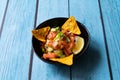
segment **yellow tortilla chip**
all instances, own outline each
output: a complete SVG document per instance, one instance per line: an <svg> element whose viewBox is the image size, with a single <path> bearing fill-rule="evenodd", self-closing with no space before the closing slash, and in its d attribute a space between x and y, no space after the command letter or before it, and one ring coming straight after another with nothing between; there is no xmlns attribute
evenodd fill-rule
<svg viewBox="0 0 120 80"><path fill-rule="evenodd" d="M78 26L74 16L72 16L63 24L62 29L65 30L72 32L72 33L80 35L81 33L81 32Z"/></svg>
<svg viewBox="0 0 120 80"><path fill-rule="evenodd" d="M50 27L48 26L46 27L35 30L32 30L32 33L35 38L43 42L45 42L47 40L45 39L50 29Z"/></svg>
<svg viewBox="0 0 120 80"><path fill-rule="evenodd" d="M65 64L69 66L71 66L73 63L73 54L72 54L68 56L63 58L54 58L50 59L50 60L59 62L63 64Z"/></svg>

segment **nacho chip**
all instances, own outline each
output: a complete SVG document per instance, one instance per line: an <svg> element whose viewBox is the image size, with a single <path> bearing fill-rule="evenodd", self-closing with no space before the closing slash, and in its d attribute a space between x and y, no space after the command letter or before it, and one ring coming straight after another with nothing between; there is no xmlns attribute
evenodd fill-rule
<svg viewBox="0 0 120 80"><path fill-rule="evenodd" d="M73 54L72 54L68 56L63 58L54 58L50 59L50 60L59 62L63 64L65 64L69 66L71 66L73 63Z"/></svg>
<svg viewBox="0 0 120 80"><path fill-rule="evenodd" d="M81 33L81 32L78 26L74 16L72 16L63 24L62 29L65 30L72 32L72 33L80 35Z"/></svg>
<svg viewBox="0 0 120 80"><path fill-rule="evenodd" d="M50 29L50 27L48 25L47 27L38 29L36 30L32 30L32 33L35 38L43 42L45 42L47 40L45 39Z"/></svg>

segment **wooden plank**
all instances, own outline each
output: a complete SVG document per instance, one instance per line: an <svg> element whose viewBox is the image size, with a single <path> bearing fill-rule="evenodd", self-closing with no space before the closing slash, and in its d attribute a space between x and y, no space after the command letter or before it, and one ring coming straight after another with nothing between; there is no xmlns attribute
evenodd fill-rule
<svg viewBox="0 0 120 80"><path fill-rule="evenodd" d="M33 62L32 75L31 80L69 80L70 78L70 68L66 66L60 65L54 65L46 63L40 60L36 54L34 52ZM68 4L67 0L49 0L43 1L45 0L39 0L38 12L37 25L38 25L42 22L48 19L55 17L68 17Z"/></svg>
<svg viewBox="0 0 120 80"><path fill-rule="evenodd" d="M120 79L120 0L100 0L101 4L100 2L102 11L103 18L103 22L105 30L106 38L108 46L108 51L110 58L112 73L113 80L117 80Z"/></svg>
<svg viewBox="0 0 120 80"><path fill-rule="evenodd" d="M85 54L78 59L72 67L71 69L72 75L72 80L79 80L77 79L82 80L110 80L109 70L108 68L106 52L104 41L103 32L100 18L100 14L99 9L98 0L86 0L88 1L82 0L70 0L70 15L74 15L78 21L79 21L84 24L87 28L89 30L91 39L89 48Z"/></svg>
<svg viewBox="0 0 120 80"><path fill-rule="evenodd" d="M7 0L2 1L4 0L0 0L0 29L1 29L3 19L4 15L7 2ZM1 31L2 30L0 30L0 31Z"/></svg>
<svg viewBox="0 0 120 80"><path fill-rule="evenodd" d="M35 13L36 1L34 0L10 0L9 3L7 12L4 25L3 28L1 37L0 42L0 80L26 80L28 79L29 65L30 60L31 46L31 39L32 35L31 34L31 30L33 29L34 25L34 17Z"/></svg>

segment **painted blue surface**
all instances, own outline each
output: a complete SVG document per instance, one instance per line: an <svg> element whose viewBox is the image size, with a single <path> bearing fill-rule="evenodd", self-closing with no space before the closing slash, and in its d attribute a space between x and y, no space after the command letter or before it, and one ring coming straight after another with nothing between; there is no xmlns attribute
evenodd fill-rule
<svg viewBox="0 0 120 80"><path fill-rule="evenodd" d="M86 0L80 0L78 4L78 0L70 0L70 15L74 15L77 19L79 21L84 24L87 28L89 30L91 39L89 48L85 54L78 59L78 62L77 60L74 66L73 64L72 71L72 79L75 80L103 80L104 77L104 80L110 80L109 70L108 68L106 52L105 47L104 39L103 35L103 31L100 18L99 6L97 1L99 0L90 0L84 1Z"/></svg>
<svg viewBox="0 0 120 80"><path fill-rule="evenodd" d="M110 58L112 72L113 78L113 80L119 80L120 78L120 0L108 0L110 1L106 0L101 0L102 11L104 24L105 28L106 37L108 46L108 51Z"/></svg>
<svg viewBox="0 0 120 80"><path fill-rule="evenodd" d="M30 57L31 49L31 30L33 29L34 25L34 20L35 10L36 2L35 0L31 0L31 3L30 0L10 0L8 5L8 9L7 11L5 20L4 24L0 41L0 80L27 80L28 76L29 68Z"/></svg>
<svg viewBox="0 0 120 80"><path fill-rule="evenodd" d="M102 17L100 14L100 9L98 0L86 0L88 1L82 0L39 0L36 26L37 26L42 22L48 19L56 17L69 17L69 14L75 16L75 18L86 26L90 33L91 39L90 45L88 49L85 54L82 55L74 64L71 68L67 66L60 65L56 65L48 64L40 60L37 55L33 52L33 58L32 62L30 61L31 57L31 45L32 47L31 38L32 37L31 30L34 28L35 20L36 0L9 0L8 8L7 9L3 27L2 34L0 40L0 80L27 80L31 77L31 80L111 80L112 76L114 80L119 80L120 78L120 43L119 39L120 31L120 1L118 0L100 0L100 4L102 12ZM4 15L7 2L7 0L0 0L0 28L3 21L3 17ZM110 58L110 65L112 72L111 76L110 74L110 70L108 66L108 57ZM30 66L30 62L32 65L31 70L29 70ZM101 16L103 19L103 23L102 25L102 21ZM105 38L107 43L106 45L105 43ZM31 75L30 76L29 71L31 71ZM104 33L105 30L105 35ZM108 51L108 55L107 54Z"/></svg>

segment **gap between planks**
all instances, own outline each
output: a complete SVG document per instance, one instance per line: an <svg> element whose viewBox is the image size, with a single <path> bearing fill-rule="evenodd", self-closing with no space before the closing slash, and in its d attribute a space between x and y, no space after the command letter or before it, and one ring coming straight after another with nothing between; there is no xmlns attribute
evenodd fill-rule
<svg viewBox="0 0 120 80"><path fill-rule="evenodd" d="M70 17L70 0L68 0L68 17ZM71 65L69 69L70 71L70 80L72 80L72 67Z"/></svg>
<svg viewBox="0 0 120 80"><path fill-rule="evenodd" d="M98 0L98 2L100 13L101 22L102 26L104 39L105 43L105 46L107 58L109 71L111 80L113 80L112 71L111 66L109 53L107 41L106 36L104 23L102 11L100 0Z"/></svg>
<svg viewBox="0 0 120 80"><path fill-rule="evenodd" d="M30 58L29 70L28 75L28 80L31 80L32 71L32 67L33 61L34 51L31 45L31 51L30 55L31 53ZM38 11L39 0L36 0L36 7L34 20L34 28L36 28L37 21L37 17Z"/></svg>
<svg viewBox="0 0 120 80"><path fill-rule="evenodd" d="M0 29L0 38L1 38L3 26L4 26L4 23L7 11L9 2L9 0L7 0L7 1L4 13L1 25L0 26L1 26Z"/></svg>

